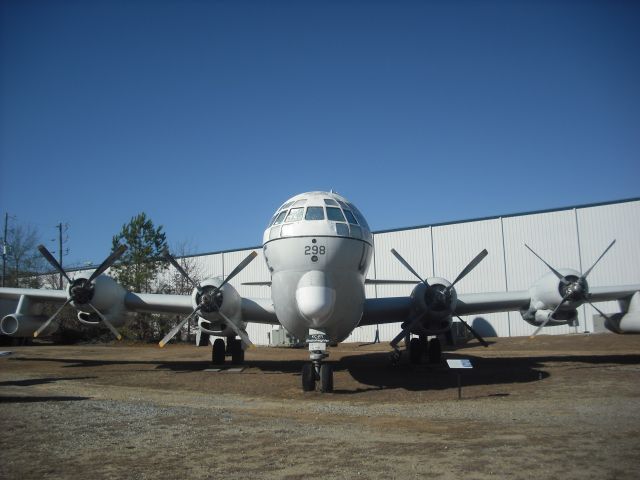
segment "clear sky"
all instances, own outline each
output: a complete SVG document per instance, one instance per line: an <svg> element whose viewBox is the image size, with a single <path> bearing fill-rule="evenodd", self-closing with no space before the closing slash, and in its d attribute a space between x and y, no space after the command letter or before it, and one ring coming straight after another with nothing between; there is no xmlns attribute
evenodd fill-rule
<svg viewBox="0 0 640 480"><path fill-rule="evenodd" d="M170 244L188 241L196 253L260 245L263 228L276 208L287 198L303 191L335 189L360 207L374 231L640 196L640 2L602 1L175 1L57 1L5 0L1 2L0 49L0 211L37 227L51 250L57 222L69 223L66 263L99 262L108 254L112 237L133 216L143 211L166 230Z"/></svg>

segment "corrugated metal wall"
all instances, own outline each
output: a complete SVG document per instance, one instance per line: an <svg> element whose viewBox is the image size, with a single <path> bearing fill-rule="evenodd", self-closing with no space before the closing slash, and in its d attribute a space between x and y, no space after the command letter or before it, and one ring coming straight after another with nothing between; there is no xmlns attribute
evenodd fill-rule
<svg viewBox="0 0 640 480"><path fill-rule="evenodd" d="M486 247L489 253L476 269L455 286L459 293L527 290L538 278L547 273L547 267L524 247L525 242L555 268L569 267L581 271L588 269L614 238L616 244L596 267L588 279L591 286L640 283L640 200L626 202L496 218L378 233L374 235L374 256L367 278L384 279L413 279L412 274L405 269L389 251L394 247L423 277L440 276L452 281L476 254ZM535 328L522 320L518 312L464 317L485 336L521 336L531 334ZM259 255L232 283L243 296L270 297L269 287L241 286L244 281L266 281L270 278L260 250ZM228 274L251 250L244 250L196 257L205 277ZM576 327L562 326L544 329L542 334L560 334L593 330L592 316L595 312L589 305L579 309L580 326ZM368 298L410 295L412 285L367 285ZM271 326L249 324L248 333L256 344L267 344ZM357 328L347 341L368 342L374 340L375 326ZM399 324L380 325L380 340L391 340L399 331ZM619 311L616 302L600 304L605 312Z"/></svg>

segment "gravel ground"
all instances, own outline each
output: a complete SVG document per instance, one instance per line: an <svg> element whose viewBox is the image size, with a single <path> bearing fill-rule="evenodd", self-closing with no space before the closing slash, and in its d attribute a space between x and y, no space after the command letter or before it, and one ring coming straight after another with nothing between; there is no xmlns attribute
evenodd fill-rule
<svg viewBox="0 0 640 480"><path fill-rule="evenodd" d="M640 470L638 455L640 427L640 336L597 335L541 336L532 341L524 338L494 339L487 350L471 343L445 357L471 359L475 369L462 375L463 400L457 400L457 376L443 365L432 366L388 365L388 345L344 344L330 350L335 369L336 393L301 392L299 372L308 354L302 349L251 348L243 371L208 372L209 349L176 344L165 348L131 345L35 346L8 348L13 354L0 358L0 478L221 478L372 478L525 478L636 479Z"/></svg>

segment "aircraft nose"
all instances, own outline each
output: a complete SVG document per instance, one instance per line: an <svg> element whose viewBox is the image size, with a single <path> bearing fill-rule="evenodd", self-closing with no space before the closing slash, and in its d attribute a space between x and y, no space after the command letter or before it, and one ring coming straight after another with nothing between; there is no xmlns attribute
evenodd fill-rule
<svg viewBox="0 0 640 480"><path fill-rule="evenodd" d="M310 322L312 327L321 327L328 320L332 313L334 308L336 296L335 290L328 285L326 275L320 271L312 271L306 273L300 280L296 292L296 300L299 312L306 319Z"/></svg>

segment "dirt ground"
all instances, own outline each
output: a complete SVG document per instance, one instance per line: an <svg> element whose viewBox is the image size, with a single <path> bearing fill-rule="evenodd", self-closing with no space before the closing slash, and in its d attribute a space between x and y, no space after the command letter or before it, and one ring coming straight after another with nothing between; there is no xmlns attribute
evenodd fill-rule
<svg viewBox="0 0 640 480"><path fill-rule="evenodd" d="M288 478L432 478L447 479L526 478L637 479L640 471L640 337L603 334L490 339L489 349L472 342L454 352L445 352L445 358L469 358L475 368L462 374L462 400L458 400L457 375L444 365L431 366L389 365L387 344L368 345L344 344L330 350L335 370L335 393L301 392L300 371L309 354L305 349L255 348L248 351L243 370L209 371L210 349L184 345L155 346L107 345L5 347L11 354L0 358L0 479L108 478L147 479L164 478Z"/></svg>

